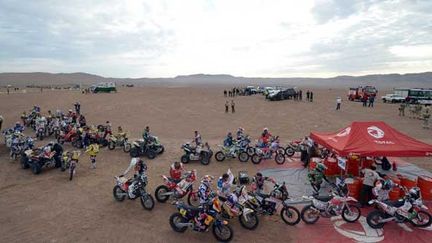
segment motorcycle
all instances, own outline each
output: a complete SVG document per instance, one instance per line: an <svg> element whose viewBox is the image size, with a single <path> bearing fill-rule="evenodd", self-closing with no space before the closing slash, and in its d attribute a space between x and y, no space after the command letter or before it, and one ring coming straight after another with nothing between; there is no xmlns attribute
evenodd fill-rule
<svg viewBox="0 0 432 243"><path fill-rule="evenodd" d="M345 183L342 180L335 185L336 192L333 192L332 195L327 196L323 196L315 195L311 197L304 196L305 199L311 201L311 203L303 208L301 212L301 217L303 221L307 224L313 224L317 222L320 216L329 218L329 217L341 215L343 219L347 222L352 223L357 221L361 215L361 211L359 207L353 204L358 202L355 198L348 196L348 189Z"/></svg>
<svg viewBox="0 0 432 243"><path fill-rule="evenodd" d="M25 156L22 157L21 162L21 167L24 169L31 168L33 174L40 174L42 170L42 168L52 167L56 167L57 168L61 167L61 163L58 163L55 158L55 156L56 152L53 151L48 154L46 154L40 149L29 149L24 152Z"/></svg>
<svg viewBox="0 0 432 243"><path fill-rule="evenodd" d="M130 152L129 152L131 157L138 157L143 155L147 156L148 159L153 159L156 157L157 153L156 151L152 149L150 145L145 143L146 142L142 139L132 142Z"/></svg>
<svg viewBox="0 0 432 243"><path fill-rule="evenodd" d="M138 178L136 183L134 185L133 192L133 196L131 197L128 192L129 190L129 186L132 186L126 178L122 177L115 177L116 183L113 189L113 195L115 200L121 202L127 197L131 200L135 200L139 197L143 208L149 211L153 209L155 204L152 195L146 192L145 188L147 185L147 175L143 175Z"/></svg>
<svg viewBox="0 0 432 243"><path fill-rule="evenodd" d="M184 174L180 182L177 183L163 174L162 177L165 183L164 185L160 185L156 188L155 192L155 196L157 201L162 203L167 201L171 196L176 200L180 199L187 195L187 200L189 205L194 206L199 206L199 202L197 192L193 190L193 184L196 180L196 170L192 170Z"/></svg>
<svg viewBox="0 0 432 243"><path fill-rule="evenodd" d="M220 198L223 202L222 209L222 217L228 219L236 218L237 216L239 219L240 225L246 229L250 230L254 230L258 227L259 223L259 219L257 213L252 209L246 206L245 202L246 202L249 196L245 186L240 186L242 187L237 188L236 193L232 195L233 201L228 200Z"/></svg>
<svg viewBox="0 0 432 243"><path fill-rule="evenodd" d="M159 138L155 136L150 136L149 141L149 142L148 146L159 155L160 153L161 155L164 151L164 147L160 142Z"/></svg>
<svg viewBox="0 0 432 243"><path fill-rule="evenodd" d="M110 135L108 139L108 149L113 150L114 150L116 146L122 147L124 152L126 153L130 152L131 148L131 144L128 142L128 138L125 136L118 137L114 135Z"/></svg>
<svg viewBox="0 0 432 243"><path fill-rule="evenodd" d="M216 152L215 155L215 159L220 162L224 160L226 159L224 158L233 158L238 157L238 159L242 162L246 162L249 160L249 156L247 152L244 150L242 150L240 146L236 143L231 146L233 147L228 147L220 145L218 146L221 148L220 151Z"/></svg>
<svg viewBox="0 0 432 243"><path fill-rule="evenodd" d="M186 231L188 227L192 228L195 231L202 232L206 232L211 226L212 232L217 241L224 242L228 242L232 240L233 236L233 232L232 228L228 225L228 221L221 219L220 215L222 210L221 208L220 201L215 197L214 197L211 205L205 206L209 208L203 209L204 213L205 212L203 225L199 226L196 222L195 219L200 216L201 210L200 208L192 207L187 205L180 201L176 203L177 212L171 215L169 220L171 228L176 232L182 233Z"/></svg>
<svg viewBox="0 0 432 243"><path fill-rule="evenodd" d="M60 134L60 127L58 126L51 126L49 129L49 133L50 137L51 135L55 135L54 136L56 140L59 136Z"/></svg>
<svg viewBox="0 0 432 243"><path fill-rule="evenodd" d="M36 136L39 140L43 140L44 136L45 138L46 132L45 127L40 125L40 127L39 125L36 132Z"/></svg>
<svg viewBox="0 0 432 243"><path fill-rule="evenodd" d="M79 139L80 136L76 129L72 129L66 133L62 130L59 135L57 139L58 143L62 144L62 145L66 142L72 142Z"/></svg>
<svg viewBox="0 0 432 243"><path fill-rule="evenodd" d="M300 213L297 208L289 205L287 201L289 198L289 194L284 181L282 184L275 183L273 189L270 194L258 193L260 192L249 193L249 196L245 202L246 206L254 210L261 215L267 215L271 216L277 213L277 209L282 205L282 210L280 211L280 215L283 221L287 224L292 226L298 224L300 221Z"/></svg>
<svg viewBox="0 0 432 243"><path fill-rule="evenodd" d="M285 156L281 153L276 150L277 151L274 151L271 149L267 147L263 148L255 148L255 152L251 159L252 163L257 164L261 163L262 159L271 159L273 154L274 152L275 154L275 160L277 164L283 164L285 161Z"/></svg>
<svg viewBox="0 0 432 243"><path fill-rule="evenodd" d="M211 158L213 154L212 150L211 150L209 145L206 142L204 146L200 145L195 148L192 148L190 144L188 143L187 143L182 145L181 149L183 149L185 153L181 158L181 162L186 164L190 162L191 161L200 161L202 165L207 165L211 162Z"/></svg>
<svg viewBox="0 0 432 243"><path fill-rule="evenodd" d="M368 202L371 205L375 205L376 209L368 214L366 220L369 226L374 229L378 229L383 228L384 224L389 222L394 221L398 223L403 223L407 222L411 223L415 227L419 227L424 228L430 226L432 222L432 218L431 214L427 210L429 209L423 203L420 192L420 189L415 187L415 188L419 193L419 198L413 198L407 191L405 187L401 187L405 193L405 197L395 202L384 202L374 199Z"/></svg>
<svg viewBox="0 0 432 243"><path fill-rule="evenodd" d="M75 175L76 170L76 166L77 166L80 154L81 154L80 151L71 151L73 152L68 152L63 155L62 162L62 171L64 171L67 169L69 169L69 180L72 180L74 175Z"/></svg>
<svg viewBox="0 0 432 243"><path fill-rule="evenodd" d="M285 155L289 156L287 157L291 157L297 152L301 152L302 148L301 141L297 140L289 143L285 149Z"/></svg>

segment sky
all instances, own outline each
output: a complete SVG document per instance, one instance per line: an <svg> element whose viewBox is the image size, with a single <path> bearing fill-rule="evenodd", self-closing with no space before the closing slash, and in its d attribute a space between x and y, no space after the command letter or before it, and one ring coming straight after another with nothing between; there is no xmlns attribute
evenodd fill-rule
<svg viewBox="0 0 432 243"><path fill-rule="evenodd" d="M151 0L147 1L133 0L76 0L72 1L54 0L0 0L0 72L86 72L107 77L171 77L182 75L202 73L209 74L228 74L247 77L330 77L340 75L361 75L379 73L408 73L432 71L432 0L280 0Z"/></svg>

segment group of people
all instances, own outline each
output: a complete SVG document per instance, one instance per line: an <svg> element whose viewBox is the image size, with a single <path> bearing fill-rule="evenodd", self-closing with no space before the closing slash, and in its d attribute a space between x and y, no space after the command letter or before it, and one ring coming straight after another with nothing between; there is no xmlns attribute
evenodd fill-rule
<svg viewBox="0 0 432 243"><path fill-rule="evenodd" d="M429 104L427 104L423 106L420 104L407 104L404 102L402 102L399 107L398 109L399 113L399 116L405 116L405 111L408 107L409 113L409 118L415 119L419 119L423 120L423 122L422 126L425 130L430 128L430 124L429 124L432 112Z"/></svg>
<svg viewBox="0 0 432 243"><path fill-rule="evenodd" d="M231 104L231 112L234 113L235 113L235 104L234 100L230 100L232 101L230 102L227 100L225 103L225 113L228 113L229 111L229 107Z"/></svg>
<svg viewBox="0 0 432 243"><path fill-rule="evenodd" d="M224 90L224 97L232 97L239 96L240 94L240 89L236 87L235 87L230 90Z"/></svg>
<svg viewBox="0 0 432 243"><path fill-rule="evenodd" d="M374 107L375 97L374 95L367 96L365 95L361 98L362 104L362 106L365 107L372 107L372 108Z"/></svg>

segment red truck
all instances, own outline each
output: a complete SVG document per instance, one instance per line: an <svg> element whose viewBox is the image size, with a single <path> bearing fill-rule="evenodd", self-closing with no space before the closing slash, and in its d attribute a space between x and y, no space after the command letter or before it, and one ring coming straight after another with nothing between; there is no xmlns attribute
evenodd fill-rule
<svg viewBox="0 0 432 243"><path fill-rule="evenodd" d="M360 101L364 98L368 98L371 96L375 97L377 95L378 91L374 86L363 86L365 87L360 86L356 88L350 88L348 94L348 99L351 101Z"/></svg>

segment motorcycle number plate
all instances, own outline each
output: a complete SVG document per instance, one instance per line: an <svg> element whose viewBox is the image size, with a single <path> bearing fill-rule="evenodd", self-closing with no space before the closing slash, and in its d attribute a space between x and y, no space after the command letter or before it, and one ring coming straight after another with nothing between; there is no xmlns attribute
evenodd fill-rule
<svg viewBox="0 0 432 243"><path fill-rule="evenodd" d="M204 223L207 225L210 225L214 218L212 216L208 215L207 216Z"/></svg>
<svg viewBox="0 0 432 243"><path fill-rule="evenodd" d="M186 216L187 211L184 209L180 209L180 211L179 211L182 216Z"/></svg>

